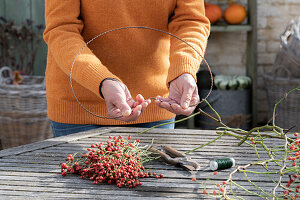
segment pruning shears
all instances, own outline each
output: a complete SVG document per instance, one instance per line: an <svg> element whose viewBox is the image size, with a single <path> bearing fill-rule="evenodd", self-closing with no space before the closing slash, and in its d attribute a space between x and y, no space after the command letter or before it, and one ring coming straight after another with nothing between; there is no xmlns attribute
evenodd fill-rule
<svg viewBox="0 0 300 200"><path fill-rule="evenodd" d="M196 171L200 170L200 165L197 161L190 159L192 158L183 153L168 145L166 145L162 147L163 151L161 151L152 147L148 149L151 151L155 153L158 153L165 162L172 165L181 167L186 170L191 171Z"/></svg>

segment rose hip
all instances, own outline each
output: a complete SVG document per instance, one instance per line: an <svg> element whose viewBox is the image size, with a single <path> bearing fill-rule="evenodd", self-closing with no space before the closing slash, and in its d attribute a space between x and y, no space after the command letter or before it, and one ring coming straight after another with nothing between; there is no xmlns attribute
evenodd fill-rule
<svg viewBox="0 0 300 200"><path fill-rule="evenodd" d="M93 144L87 149L88 153L83 154L75 158L76 153L73 155L69 154L67 158L67 162L61 164L61 172L62 176L66 176L68 172L80 175L80 178L89 178L94 184L101 183L115 184L119 187L126 187L133 188L142 184L139 180L139 178L149 178L149 173L143 166L143 158L139 155L147 155L147 159L151 158L150 153L143 149L138 148L139 139L132 143L126 140L121 136L115 137L109 136L109 140L105 143ZM152 175L156 178L163 178L163 174L157 175L153 172ZM128 136L128 140L130 140L131 136Z"/></svg>

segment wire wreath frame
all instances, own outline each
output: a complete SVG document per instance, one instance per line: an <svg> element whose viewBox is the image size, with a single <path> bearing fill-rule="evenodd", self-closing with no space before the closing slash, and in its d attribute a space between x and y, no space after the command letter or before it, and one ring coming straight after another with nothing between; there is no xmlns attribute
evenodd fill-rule
<svg viewBox="0 0 300 200"><path fill-rule="evenodd" d="M200 104L206 100L212 91L213 87L213 77L212 72L209 65L202 54L190 44L186 41L175 35L165 31L159 29L143 26L125 26L127 27L122 27L114 29L109 30L99 34L91 39L87 42L80 48L73 61L71 66L70 73L70 85L73 95L77 102L85 111L94 116L99 118L108 119L116 119L124 116L114 117L109 117L101 116L92 112L82 105L75 93L72 82L72 72L76 59L80 54L84 48L85 48L92 42L96 39L102 36L112 32L128 29L144 29L158 32L166 34L184 43L195 51L202 59L205 63L208 69L210 74L211 84L208 94L197 104L193 106L196 106Z"/></svg>

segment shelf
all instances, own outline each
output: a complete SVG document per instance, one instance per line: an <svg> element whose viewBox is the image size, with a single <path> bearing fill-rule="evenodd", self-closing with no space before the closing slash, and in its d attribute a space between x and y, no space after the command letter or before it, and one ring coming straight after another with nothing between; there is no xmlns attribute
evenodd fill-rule
<svg viewBox="0 0 300 200"><path fill-rule="evenodd" d="M214 32L248 32L252 30L252 26L250 25L212 25L211 27L211 31Z"/></svg>

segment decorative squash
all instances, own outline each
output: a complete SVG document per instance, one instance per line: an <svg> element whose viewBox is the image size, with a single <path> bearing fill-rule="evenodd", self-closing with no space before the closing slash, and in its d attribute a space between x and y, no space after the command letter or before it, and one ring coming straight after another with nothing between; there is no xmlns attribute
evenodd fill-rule
<svg viewBox="0 0 300 200"><path fill-rule="evenodd" d="M205 13L206 17L210 20L211 24L213 24L220 20L221 19L223 14L222 11L222 10L218 5L205 2Z"/></svg>
<svg viewBox="0 0 300 200"><path fill-rule="evenodd" d="M224 18L227 23L237 25L235 24L240 24L244 21L247 16L247 12L245 7L239 4L234 3L230 3L229 7L227 8L226 9L224 13Z"/></svg>

